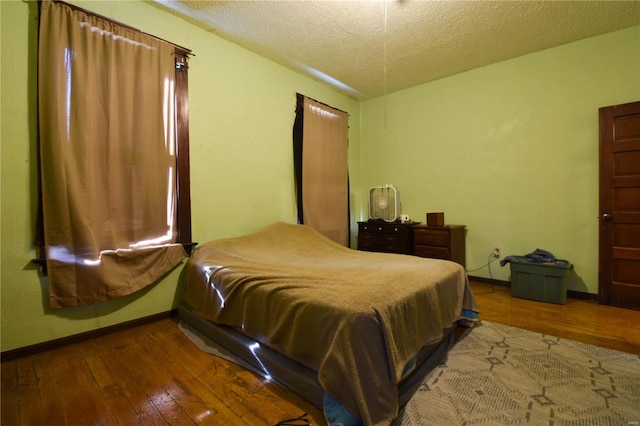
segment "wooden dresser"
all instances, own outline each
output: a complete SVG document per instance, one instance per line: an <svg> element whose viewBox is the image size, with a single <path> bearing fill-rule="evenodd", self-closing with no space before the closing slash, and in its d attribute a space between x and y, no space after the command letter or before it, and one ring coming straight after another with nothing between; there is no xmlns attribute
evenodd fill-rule
<svg viewBox="0 0 640 426"><path fill-rule="evenodd" d="M373 221L367 222L358 222L358 250L384 252L406 254L412 254L413 250L411 224L394 223Z"/></svg>
<svg viewBox="0 0 640 426"><path fill-rule="evenodd" d="M448 225L440 226L412 225L413 254L417 256L451 260L465 266L465 225Z"/></svg>

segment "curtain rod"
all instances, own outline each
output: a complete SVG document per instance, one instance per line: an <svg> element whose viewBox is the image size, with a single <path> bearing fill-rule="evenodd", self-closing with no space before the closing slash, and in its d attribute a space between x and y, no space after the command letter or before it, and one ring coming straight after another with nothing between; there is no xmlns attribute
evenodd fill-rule
<svg viewBox="0 0 640 426"><path fill-rule="evenodd" d="M341 112L347 114L347 116L349 116L351 115L347 112L334 107L322 102L297 92L296 93L297 98L302 97L306 97L306 98L323 105L327 107Z"/></svg>
<svg viewBox="0 0 640 426"><path fill-rule="evenodd" d="M49 0L55 3L59 3L64 5L76 11L80 11L89 15L97 17L111 23L146 35L155 39L169 44L180 51L180 53L190 56L197 56L192 53L190 49L184 47L163 39L154 35L147 33L129 25L119 22L115 20L96 13L81 7L71 4L61 0ZM39 9L41 4L41 3L46 0L38 0Z"/></svg>

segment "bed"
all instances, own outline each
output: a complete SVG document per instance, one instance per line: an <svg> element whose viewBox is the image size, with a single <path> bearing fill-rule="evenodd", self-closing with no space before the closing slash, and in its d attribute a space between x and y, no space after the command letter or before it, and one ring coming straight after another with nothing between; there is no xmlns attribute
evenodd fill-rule
<svg viewBox="0 0 640 426"><path fill-rule="evenodd" d="M391 424L420 383L427 371L442 360L451 345L456 324L470 325L477 317L477 310L464 268L457 263L405 255L357 251L338 245L308 226L277 222L253 234L204 243L196 249L185 266L184 305L179 309L182 319L248 362L264 370L274 380L283 384L324 410L327 421L330 425L349 424L382 425Z"/></svg>

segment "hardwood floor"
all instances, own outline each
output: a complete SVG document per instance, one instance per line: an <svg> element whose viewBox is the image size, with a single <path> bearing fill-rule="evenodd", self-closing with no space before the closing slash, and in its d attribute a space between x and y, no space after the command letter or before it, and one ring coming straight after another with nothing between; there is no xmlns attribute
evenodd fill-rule
<svg viewBox="0 0 640 426"><path fill-rule="evenodd" d="M566 304L560 305L510 297L510 287L473 282L471 286L480 312L480 318L485 320L530 330L563 338L621 351L640 355L640 311L603 305L594 300L567 298Z"/></svg>
<svg viewBox="0 0 640 426"><path fill-rule="evenodd" d="M312 425L324 424L322 412L288 391L241 368L199 351L178 329L176 319L165 319L156 322L50 351L2 363L1 412L1 425L130 425L134 424L209 425L274 425L280 421L296 417L306 412ZM472 285L482 319L640 355L640 312L600 305L595 301L568 299L565 306L512 298L508 288L473 281Z"/></svg>
<svg viewBox="0 0 640 426"><path fill-rule="evenodd" d="M3 426L22 425L194 425L273 425L282 420L297 417L307 412L313 424L322 424L322 412L286 390L235 365L202 352L178 330L176 319L166 319L157 322L40 354L2 363L1 422Z"/></svg>

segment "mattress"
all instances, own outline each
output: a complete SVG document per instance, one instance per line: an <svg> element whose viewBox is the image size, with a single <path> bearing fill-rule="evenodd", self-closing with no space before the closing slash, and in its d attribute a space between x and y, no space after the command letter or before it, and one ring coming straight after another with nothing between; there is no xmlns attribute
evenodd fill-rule
<svg viewBox="0 0 640 426"><path fill-rule="evenodd" d="M398 387L407 374L406 368L423 347L437 344L443 339L444 333L460 320L473 320L477 311L464 269L454 262L401 255L356 251L338 245L307 226L278 222L250 235L204 243L195 250L185 268L185 304L192 314L216 324L229 327L317 373L317 381L324 391L367 425L388 424L397 416L400 405Z"/></svg>
<svg viewBox="0 0 640 426"><path fill-rule="evenodd" d="M339 402L326 393L317 380L317 372L305 367L291 359L265 346L255 347L258 343L230 327L219 325L195 315L186 306L179 306L178 311L181 320L179 329L202 350L248 369L268 380L273 381L289 389L323 411L329 426L357 426L363 424L358 418ZM400 407L404 407L422 384L429 372L446 360L446 355L454 343L457 328L453 327L444 331L443 339L436 344L425 346L409 364L410 370L398 387L399 402ZM401 420L400 415L392 424L397 424Z"/></svg>

